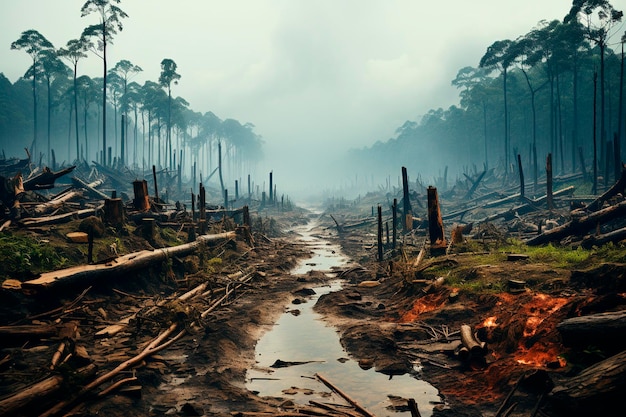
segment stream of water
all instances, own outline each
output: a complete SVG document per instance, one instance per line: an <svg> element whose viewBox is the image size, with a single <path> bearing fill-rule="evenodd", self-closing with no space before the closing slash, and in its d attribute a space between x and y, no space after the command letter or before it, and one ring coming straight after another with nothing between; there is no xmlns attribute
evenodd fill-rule
<svg viewBox="0 0 626 417"><path fill-rule="evenodd" d="M257 364L255 368L248 371L246 380L247 388L263 396L283 397L305 405L311 400L322 402L345 404L344 400L333 394L328 396L329 389L313 376L318 373L324 376L376 416L398 416L411 415L408 411L401 412L389 409L391 403L389 395L416 399L422 417L431 417L433 404L441 401L437 391L433 386L408 374L391 378L372 369L363 370L356 361L350 359L341 345L336 330L326 325L318 314L313 311L313 306L320 296L341 289L341 282L337 280L328 285L314 288L315 294L303 304L290 306L291 310L283 314L272 328L257 343L255 355ZM295 230L312 249L314 256L303 261L290 273L294 275L304 274L311 270L318 270L331 274L332 267L340 267L348 261L339 248L314 234L314 223ZM277 368L270 368L278 359L287 362L305 362L299 365ZM300 314L292 314L296 308Z"/></svg>

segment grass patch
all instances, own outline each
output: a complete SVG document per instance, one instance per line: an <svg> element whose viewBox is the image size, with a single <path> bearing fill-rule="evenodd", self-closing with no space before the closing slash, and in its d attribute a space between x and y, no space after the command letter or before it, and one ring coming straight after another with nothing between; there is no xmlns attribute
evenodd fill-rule
<svg viewBox="0 0 626 417"><path fill-rule="evenodd" d="M68 259L54 249L54 247L45 242L24 236L15 235L8 233L0 233L0 277L6 278L9 277L16 279L29 277L40 272L62 268L68 263Z"/></svg>

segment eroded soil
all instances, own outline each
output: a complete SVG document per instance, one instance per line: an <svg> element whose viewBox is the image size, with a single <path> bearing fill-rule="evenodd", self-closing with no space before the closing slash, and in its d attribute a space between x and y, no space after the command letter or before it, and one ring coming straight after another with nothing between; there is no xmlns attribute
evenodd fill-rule
<svg viewBox="0 0 626 417"><path fill-rule="evenodd" d="M523 259L509 262L505 253L491 258L480 253L428 256L418 265L413 264L421 245L408 245L389 262L376 262L374 227L364 226L338 235L330 218L320 215L319 235L339 242L353 262L338 275L346 281L343 290L321 297L315 309L340 330L343 347L365 368L371 367L390 375L402 374L419 365L422 377L441 392L443 404L418 405L423 409L433 407L436 415L469 416L494 415L512 388L520 381L509 404L518 403L514 415L530 415L539 403L545 414L558 416L560 411L545 407L545 395L553 382L575 372L574 366L597 361L592 352L584 356L563 346L555 326L566 317L625 308L622 266L606 266L573 273L568 269ZM37 294L2 290L2 325L33 323L60 324L77 321L80 335L76 342L85 348L101 374L131 357L175 319L187 328L188 334L179 341L121 374L125 377L135 376L141 389L121 389L96 399L90 395L68 408L71 415L145 416L166 414L227 416L247 412L266 412L270 415L294 409L288 393L279 398L261 398L245 389L245 371L254 365L254 344L298 296L297 290L316 286L328 278L321 272L297 277L288 274L299 259L308 256L308 250L293 235L271 236L267 232L254 234L254 244L241 237L184 260L173 259L171 265L160 265L131 277L116 277L108 281ZM51 374L49 364L60 339L54 337L3 344L2 349L2 380L0 395L6 397ZM158 301L175 297L191 289L208 278L216 288L226 285L229 275L254 268L254 279L201 321L193 309L182 312L156 308ZM458 339L460 325L469 324L487 344L486 354L461 360L451 347ZM133 313L150 311L112 337L97 338L95 332ZM319 216L300 211L288 214L273 213L282 230ZM60 400L55 396L30 405L20 415L38 415ZM464 283L475 282L477 287L452 285L444 279L454 274ZM129 250L143 247L141 240L121 238ZM68 305L87 287L86 295L68 309L53 310ZM54 232L44 237L55 244Z"/></svg>

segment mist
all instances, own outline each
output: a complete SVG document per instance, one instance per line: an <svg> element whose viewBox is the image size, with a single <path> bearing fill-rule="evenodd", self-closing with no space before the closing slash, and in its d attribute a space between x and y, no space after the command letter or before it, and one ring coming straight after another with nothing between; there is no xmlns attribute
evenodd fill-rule
<svg viewBox="0 0 626 417"><path fill-rule="evenodd" d="M224 1L185 1L172 14L171 1L153 0L148 4L123 0L118 6L128 14L108 51L109 70L123 58L142 68L130 81L141 84L159 79L163 58L175 60L180 79L172 88L172 95L188 102L187 110L201 114L212 113L222 120L234 120L251 129L262 145L263 158L253 158L226 173L226 182L242 181L249 173L260 187L272 171L280 194L301 197L324 192L352 195L395 183L402 163L408 165L413 177L434 183L448 165L451 180L469 170L480 169L484 159L481 132L467 132L462 144L439 136L420 140L418 145L383 152L379 145L398 140L398 131L407 121L419 124L430 113L460 105L460 90L450 83L464 66L476 67L488 48L495 40L514 39L529 32L543 20L563 19L571 7L571 0L512 2L487 0L476 3L454 0L430 4L407 1L362 2ZM17 84L31 63L25 52L9 48L24 30L36 29L58 49L79 36L86 26L94 23L95 16L79 16L84 0L68 0L60 3L39 0L3 3L0 21L0 71L10 83ZM75 140L59 105L53 127L52 143L59 162L71 163L81 150L73 150ZM32 140L26 122L21 130L5 131L0 140L6 156L21 156ZM139 172L156 161L145 158L143 123L132 115L129 129L139 126L137 154L129 141L128 158ZM185 136L199 135L200 126L175 135L173 149L183 152L185 175L190 175L193 160L199 160L198 148L185 147ZM86 161L100 158L96 106L89 113L87 134L94 141ZM78 66L79 75L102 77L102 61L91 52ZM109 109L107 141L113 145L113 155L120 154L113 112ZM44 161L49 163L45 142L45 112L41 108L39 142ZM216 167L214 148L201 168L205 177ZM491 126L489 149L496 148L497 126ZM528 134L520 134L518 152L527 147ZM21 89L28 89L28 80L22 80ZM615 1L615 8L623 8L623 2ZM382 154L396 155L396 161ZM227 140L216 136L210 140Z"/></svg>

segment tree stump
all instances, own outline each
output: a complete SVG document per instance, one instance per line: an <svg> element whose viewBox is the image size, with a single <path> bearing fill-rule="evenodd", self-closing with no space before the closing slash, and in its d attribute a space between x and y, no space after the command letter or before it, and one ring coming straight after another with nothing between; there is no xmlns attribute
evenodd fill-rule
<svg viewBox="0 0 626 417"><path fill-rule="evenodd" d="M104 200L104 222L107 224L112 225L116 227L122 225L124 221L124 213L122 199L120 198L113 198Z"/></svg>
<svg viewBox="0 0 626 417"><path fill-rule="evenodd" d="M133 204L136 209L142 211L146 211L150 209L149 195L148 193L147 180L138 180L133 182L134 196Z"/></svg>

